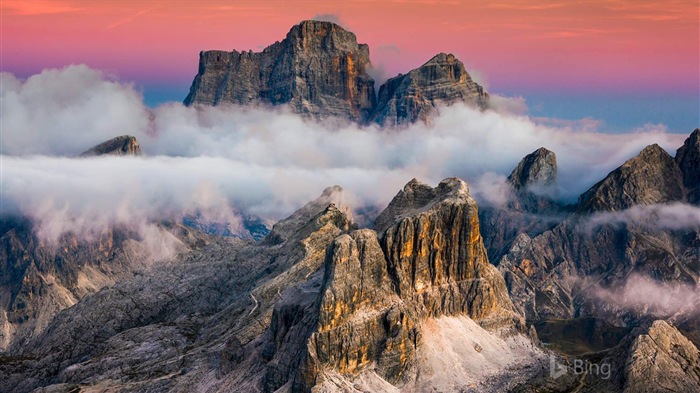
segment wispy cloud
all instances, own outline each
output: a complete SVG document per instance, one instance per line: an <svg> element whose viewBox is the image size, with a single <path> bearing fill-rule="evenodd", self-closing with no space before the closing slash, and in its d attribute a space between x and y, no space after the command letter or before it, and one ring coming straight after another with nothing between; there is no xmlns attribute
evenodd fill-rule
<svg viewBox="0 0 700 393"><path fill-rule="evenodd" d="M152 6L138 11L124 18L122 18L106 26L107 29L112 29L129 23L142 16L159 7L160 3Z"/></svg>
<svg viewBox="0 0 700 393"><path fill-rule="evenodd" d="M50 14L56 14L71 13L81 11L85 9L84 7L78 7L69 2L61 1L37 0L5 0L2 5L2 8L7 10L14 14L28 16Z"/></svg>

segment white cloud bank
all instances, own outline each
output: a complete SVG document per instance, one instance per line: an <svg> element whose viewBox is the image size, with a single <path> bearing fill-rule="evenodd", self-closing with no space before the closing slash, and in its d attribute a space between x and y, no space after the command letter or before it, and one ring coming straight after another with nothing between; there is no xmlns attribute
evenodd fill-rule
<svg viewBox="0 0 700 393"><path fill-rule="evenodd" d="M628 135L598 133L590 123L554 122L547 124L524 115L522 100L497 99L500 110L482 112L460 105L443 108L430 125L417 124L401 130L385 130L377 127L308 122L282 108L218 107L195 109L171 102L149 111L132 85L119 82L85 66L72 66L59 70L48 70L22 81L7 73L0 74L2 103L2 190L3 212L18 211L38 220L45 236L52 237L65 230L91 231L103 225L174 217L196 210L235 221L238 213L244 212L278 220L321 193L327 185L342 184L355 206L384 206L406 182L415 177L434 185L445 177L458 176L470 182L475 194L485 200L499 201L498 185L523 156L542 146L554 151L559 159L560 197L571 200L648 144L656 143L673 152L687 136L666 133L663 128L631 131ZM136 135L146 156L142 158L70 158L100 142L122 134Z"/></svg>

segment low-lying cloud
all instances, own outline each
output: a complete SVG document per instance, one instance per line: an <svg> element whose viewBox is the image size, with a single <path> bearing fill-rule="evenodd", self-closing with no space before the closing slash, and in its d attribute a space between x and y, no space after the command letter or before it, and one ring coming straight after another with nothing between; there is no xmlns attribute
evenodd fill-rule
<svg viewBox="0 0 700 393"><path fill-rule="evenodd" d="M582 227L585 231L589 232L604 225L622 226L623 225L635 227L655 231L700 229L700 207L692 205L677 202L677 203L643 205L639 205L620 211L598 212L585 219L585 223Z"/></svg>
<svg viewBox="0 0 700 393"><path fill-rule="evenodd" d="M624 309L662 317L686 316L700 312L700 286L676 281L672 282L662 282L640 274L631 274L620 287L608 288L597 287L586 289L589 296L607 305L615 305Z"/></svg>
<svg viewBox="0 0 700 393"><path fill-rule="evenodd" d="M47 70L24 81L4 72L2 77L2 211L22 213L38 221L45 237L51 238L64 231L91 232L104 225L182 216L195 211L237 222L241 214L252 214L279 220L321 193L328 185L339 184L345 188L354 207L385 206L398 190L414 176L433 185L445 177L458 176L468 181L479 200L499 203L499 184L523 156L542 146L556 152L559 162L558 195L569 202L648 144L656 143L673 152L687 136L666 133L663 129L636 130L628 134L605 134L591 128L591 121L580 127L570 122L551 126L526 116L524 100L499 97L499 110L480 111L461 105L442 107L430 125L418 124L398 130L367 126L306 121L282 107L273 108L224 106L192 109L175 102L148 109L133 85L121 83L85 66L72 66L59 70ZM107 139L124 134L136 135L145 154L143 158L101 157L76 159L75 155Z"/></svg>

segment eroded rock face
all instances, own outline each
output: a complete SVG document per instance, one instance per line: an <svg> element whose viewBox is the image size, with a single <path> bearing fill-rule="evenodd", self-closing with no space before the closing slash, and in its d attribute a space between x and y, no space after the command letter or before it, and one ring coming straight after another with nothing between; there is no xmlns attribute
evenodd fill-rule
<svg viewBox="0 0 700 393"><path fill-rule="evenodd" d="M428 122L430 117L436 113L436 108L438 104L448 105L459 102L467 103L483 109L487 108L489 96L482 87L473 80L466 70L463 63L451 54L440 53L418 68L407 73L390 79L380 87L377 107L371 121L384 125L392 125L412 123L418 121Z"/></svg>
<svg viewBox="0 0 700 393"><path fill-rule="evenodd" d="M396 209L395 224L385 231L382 240L389 268L392 273L397 291L402 298L415 300L419 313L432 316L464 313L478 321L488 317L507 316L511 308L510 301L504 294L502 281L488 260L479 229L477 203L469 196L467 184L456 178L443 180L432 192L436 196L423 206L411 206L406 209ZM402 205L409 198L403 190L394 200Z"/></svg>
<svg viewBox="0 0 700 393"><path fill-rule="evenodd" d="M700 129L695 129L685 141L682 147L677 150L675 160L679 165L683 178L683 184L688 190L688 201L696 204L700 204Z"/></svg>
<svg viewBox="0 0 700 393"><path fill-rule="evenodd" d="M370 63L368 45L358 43L354 34L333 23L308 20L292 27L285 39L266 48L261 52L243 52L207 51L200 54L199 72L194 80L188 96L184 101L186 105L203 104L207 105L234 104L244 105L249 104L287 105L295 112L314 119L336 116L360 122L366 120L373 111L376 103L373 79L365 72Z"/></svg>
<svg viewBox="0 0 700 393"><path fill-rule="evenodd" d="M141 149L135 137L128 135L123 135L109 140L99 144L80 154L80 156L84 157L104 155L129 156L139 156L142 154Z"/></svg>

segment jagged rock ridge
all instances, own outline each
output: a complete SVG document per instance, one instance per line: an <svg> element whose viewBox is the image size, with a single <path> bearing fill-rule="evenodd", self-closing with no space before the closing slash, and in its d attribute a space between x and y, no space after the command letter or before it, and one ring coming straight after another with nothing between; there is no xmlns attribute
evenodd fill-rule
<svg viewBox="0 0 700 393"><path fill-rule="evenodd" d="M621 225L603 218L641 206L665 206L670 203L681 204L692 202L686 198L693 192L685 187L683 179L693 176L693 170L677 165L699 150L693 144L693 133L685 143L686 150L674 160L668 153L656 144L647 147L581 195L574 213L549 230L535 236L521 233L515 238L509 251L501 259L498 266L504 275L516 308L529 319L570 318L577 316L595 316L622 325L633 324L638 318L655 313L650 310L633 308L602 301L590 295L604 288L620 287L633 275L682 284L695 285L700 276L700 255L697 251L700 244L700 225L667 232L656 227L654 218L650 217ZM662 313L656 317L668 317ZM599 221L591 221L598 216Z"/></svg>
<svg viewBox="0 0 700 393"><path fill-rule="evenodd" d="M684 200L683 177L680 169L674 159L662 148L655 144L646 147L638 156L631 159L612 172L580 197L579 210L587 212L606 210L622 210L636 205L661 203Z"/></svg>

